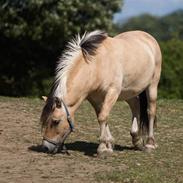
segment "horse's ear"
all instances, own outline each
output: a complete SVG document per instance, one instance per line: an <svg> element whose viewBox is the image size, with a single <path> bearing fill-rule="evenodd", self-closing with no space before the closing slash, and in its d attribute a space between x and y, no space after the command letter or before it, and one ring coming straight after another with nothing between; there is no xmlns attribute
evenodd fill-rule
<svg viewBox="0 0 183 183"><path fill-rule="evenodd" d="M56 108L61 108L62 106L61 100L57 97L55 97L55 100Z"/></svg>
<svg viewBox="0 0 183 183"><path fill-rule="evenodd" d="M47 99L47 96L42 96L42 98L46 103Z"/></svg>

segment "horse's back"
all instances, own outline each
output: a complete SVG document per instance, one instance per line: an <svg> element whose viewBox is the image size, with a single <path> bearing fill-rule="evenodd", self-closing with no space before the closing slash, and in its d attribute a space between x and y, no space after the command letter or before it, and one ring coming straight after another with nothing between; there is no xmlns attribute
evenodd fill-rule
<svg viewBox="0 0 183 183"><path fill-rule="evenodd" d="M120 88L121 96L123 96L119 98L125 99L130 98L137 95L141 92L151 83L154 74L159 68L159 74L161 69L161 52L158 44L154 38L150 35L142 31L130 31L118 35L113 38L108 38L104 43L104 47L105 51L101 54L103 59L99 60L104 63L101 68L103 68L101 74L105 77L102 77L105 84L105 89L111 86L115 86L119 89Z"/></svg>
<svg viewBox="0 0 183 183"><path fill-rule="evenodd" d="M139 43L147 46L146 49L147 47L146 51L149 48L152 52L154 55L156 62L161 62L161 51L158 43L154 37L148 33L143 31L135 30L137 31L130 31L121 33L114 37L115 39L119 39L123 41L123 42L127 42L132 48L138 46ZM140 47L141 49L144 47Z"/></svg>
<svg viewBox="0 0 183 183"><path fill-rule="evenodd" d="M143 31L135 30L137 31L130 31L124 32L119 34L114 37L116 39L132 40L136 39L143 40L145 41L145 39L147 43L147 41L149 42L153 42L157 44L158 44L154 37L148 33Z"/></svg>

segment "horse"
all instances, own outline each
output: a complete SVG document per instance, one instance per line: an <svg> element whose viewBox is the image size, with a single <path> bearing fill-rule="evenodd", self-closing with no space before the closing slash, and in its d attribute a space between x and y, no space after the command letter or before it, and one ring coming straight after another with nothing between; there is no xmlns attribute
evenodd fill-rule
<svg viewBox="0 0 183 183"><path fill-rule="evenodd" d="M88 33L84 33L83 36L78 35L69 42L65 50L59 60L56 67L54 81L49 94L45 99L45 102L40 119L42 123L43 133L43 137L42 146L46 148L47 152L52 153L58 152L59 148L63 146L65 140L74 129L74 115L78 108L85 99L90 102L94 109L99 123L100 129L99 145L97 149L97 154L108 153L112 153L114 140L109 128L108 119L109 114L113 106L118 100L122 100L128 103L132 113L132 123L130 133L132 138L132 142L135 148L144 148L148 150L154 150L157 146L154 136L154 125L156 117L156 108L158 85L160 79L162 58L160 47L155 39L149 34L145 32L136 30L122 33L114 37L109 37L105 31L96 30Z"/></svg>

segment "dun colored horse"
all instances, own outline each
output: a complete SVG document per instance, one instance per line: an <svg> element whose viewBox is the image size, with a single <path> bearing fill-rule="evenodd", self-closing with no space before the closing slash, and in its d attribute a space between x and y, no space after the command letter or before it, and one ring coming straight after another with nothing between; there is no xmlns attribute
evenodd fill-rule
<svg viewBox="0 0 183 183"><path fill-rule="evenodd" d="M70 42L68 44L67 48L58 62L56 69L55 79L53 85L42 112L41 116L42 126L44 127L43 146L51 153L56 153L63 144L68 135L73 131L74 114L81 104L83 100L87 99L91 104L95 110L100 127L100 143L97 150L98 154L105 152L113 152L112 146L113 140L107 121L110 112L117 100L124 100L129 104L132 114L132 125L131 130L132 142L135 147L142 147L142 137L146 131L147 138L143 148L150 150L156 148L155 140L153 130L155 120L156 112L157 89L160 77L162 57L159 45L153 37L147 33L140 31L131 31L120 34L114 37L109 37L104 31L93 31L95 32L85 33L82 37L78 36Z"/></svg>

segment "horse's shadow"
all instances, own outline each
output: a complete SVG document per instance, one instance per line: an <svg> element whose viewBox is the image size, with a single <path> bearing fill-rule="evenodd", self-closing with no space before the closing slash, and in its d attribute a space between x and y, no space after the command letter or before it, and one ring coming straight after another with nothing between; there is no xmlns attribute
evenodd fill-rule
<svg viewBox="0 0 183 183"><path fill-rule="evenodd" d="M97 154L97 149L99 144L97 143L82 141L77 141L73 143L70 143L66 144L66 146L68 149L69 150L83 152L85 156L86 155L89 156L93 156ZM131 150L135 150L134 147L127 146L123 146L116 144L114 146L114 150L117 151Z"/></svg>
<svg viewBox="0 0 183 183"><path fill-rule="evenodd" d="M65 145L68 151L70 150L71 151L76 151L84 153L84 155L94 157L97 153L97 148L99 144L97 143L82 141L76 141L72 143L66 143ZM114 146L114 150L117 151L124 151L128 150L127 151L131 150L135 151L136 149L134 147L130 146L123 146L116 144ZM41 146L43 145L38 145L34 146L34 145L27 148L32 151L46 153L45 149ZM61 153L63 152L59 152L57 153Z"/></svg>

